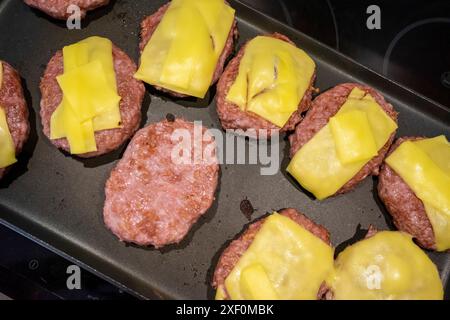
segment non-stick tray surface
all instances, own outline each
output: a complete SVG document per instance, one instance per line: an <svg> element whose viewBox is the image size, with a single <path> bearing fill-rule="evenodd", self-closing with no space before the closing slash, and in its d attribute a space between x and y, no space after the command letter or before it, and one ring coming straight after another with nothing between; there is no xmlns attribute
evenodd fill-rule
<svg viewBox="0 0 450 320"><path fill-rule="evenodd" d="M381 229L392 228L391 222L375 193L376 179L366 179L354 192L322 201L311 200L285 173L288 148L284 139L280 146L281 171L273 176L261 176L259 165L222 165L219 187L214 205L194 227L183 242L158 251L152 248L142 248L122 243L104 227L102 216L105 181L125 148L101 158L81 161L60 152L44 137L39 118L39 82L47 63L56 50L91 35L99 35L108 37L138 62L139 22L167 1L151 0L113 0L109 6L90 13L81 30L67 30L63 22L55 21L15 0L2 0L0 4L0 57L15 66L21 73L31 111L32 134L20 161L0 185L0 221L31 237L42 244L87 267L99 275L126 287L143 297L182 298L213 298L213 293L209 285L214 267L223 248L249 222L239 210L240 201L246 196L257 209L254 219L272 210L287 207L297 208L330 230L333 243L339 247L358 233L358 224L364 229L372 224ZM303 34L257 12L236 1L230 1L237 13L241 43L258 34L280 32L288 36L313 57L317 64L317 86L322 91L342 82L355 81L365 83L379 90L400 113L398 135L449 135L449 115L446 109L378 75ZM148 88L143 106L144 122L149 123L159 121L168 113L191 120L202 120L205 126L220 128L213 101L199 106L162 97ZM450 268L449 254L429 253L439 268L444 283L448 283Z"/></svg>

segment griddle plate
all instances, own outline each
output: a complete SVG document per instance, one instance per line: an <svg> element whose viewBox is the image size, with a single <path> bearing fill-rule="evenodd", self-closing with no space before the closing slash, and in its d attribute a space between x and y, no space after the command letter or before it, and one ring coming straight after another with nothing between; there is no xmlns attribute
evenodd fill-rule
<svg viewBox="0 0 450 320"><path fill-rule="evenodd" d="M380 229L389 229L391 223L375 193L376 179L367 179L352 193L319 202L311 199L285 174L288 148L285 139L281 144L282 169L276 176L260 176L258 165L222 165L220 185L214 205L196 225L183 242L160 251L149 248L140 248L119 242L104 226L102 216L105 180L124 149L100 158L82 161L65 155L54 148L43 134L39 119L39 80L50 57L63 46L93 35L108 37L138 61L139 22L166 1L130 0L114 1L108 6L89 13L82 30L70 31L65 28L65 23L53 20L15 0L3 0L0 4L0 57L15 66L22 75L31 111L32 133L31 138L18 164L0 186L0 220L19 231L70 259L86 266L99 275L127 287L139 295L149 298L212 298L213 293L209 285L214 267L221 252L228 243L248 222L239 209L240 202L246 195L258 210L253 216L258 217L271 210L294 206L331 231L333 244L337 245L353 237L359 224L366 229L371 223ZM355 81L365 83L381 91L400 113L398 135L449 135L449 115L443 108L374 73L305 35L251 9L236 1L230 1L237 12L241 43L260 33L280 32L288 36L311 55L317 64L317 87L324 90L342 82ZM205 126L220 128L214 104L197 103L197 107L187 108L148 89L143 107L146 123L160 121L168 113L191 120L202 120ZM443 279L447 283L450 266L449 254L430 253L430 257L437 263Z"/></svg>

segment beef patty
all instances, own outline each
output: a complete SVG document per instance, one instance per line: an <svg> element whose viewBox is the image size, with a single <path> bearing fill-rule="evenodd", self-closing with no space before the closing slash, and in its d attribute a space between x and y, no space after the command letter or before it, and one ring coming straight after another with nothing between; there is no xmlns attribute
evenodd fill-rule
<svg viewBox="0 0 450 320"><path fill-rule="evenodd" d="M213 150L211 159L204 158L194 162L178 162L179 141L173 135L183 134L190 137L194 137L194 130L198 130L193 123L181 119L177 119L172 122L166 120L146 127L138 131L130 143L123 157L112 172L106 184L106 198L104 208L104 220L107 227L122 241L130 242L140 245L152 245L157 248L170 244L180 242L185 236L193 225L210 207L215 199L214 195L218 183L219 169L218 161L215 152L215 142L203 126L198 129L206 136L201 143L202 150ZM187 146L183 154L192 156L194 148Z"/></svg>

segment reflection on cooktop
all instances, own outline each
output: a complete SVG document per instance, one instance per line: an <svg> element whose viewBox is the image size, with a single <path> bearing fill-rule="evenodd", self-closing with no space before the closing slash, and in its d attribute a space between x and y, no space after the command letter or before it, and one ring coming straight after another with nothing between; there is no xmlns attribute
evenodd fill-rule
<svg viewBox="0 0 450 320"><path fill-rule="evenodd" d="M441 104L450 108L450 1L400 0L396 1L380 0L375 2L371 0L318 0L314 1L298 0L278 0L274 1L260 0L241 0L244 2L280 20L338 50L371 69L420 93ZM366 13L368 7L375 4L380 8L380 29L369 30L366 23L371 14Z"/></svg>

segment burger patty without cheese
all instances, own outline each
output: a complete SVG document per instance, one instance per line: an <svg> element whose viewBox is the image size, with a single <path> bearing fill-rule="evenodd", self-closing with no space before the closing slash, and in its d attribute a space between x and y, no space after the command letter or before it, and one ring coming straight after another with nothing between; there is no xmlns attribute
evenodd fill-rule
<svg viewBox="0 0 450 320"><path fill-rule="evenodd" d="M202 143L202 150L206 152L207 148L213 152L211 159L203 159L195 161L180 162L172 156L179 143L172 136L174 132L183 133L194 137L194 124L181 119L177 119L172 122L164 121L150 125L138 131L130 143L124 155L112 172L106 184L106 198L104 208L104 220L106 225L120 240L141 245L152 245L157 248L170 244L179 243L186 235L192 226L212 205L218 182L219 172L219 167L215 151L215 143L211 136L206 133L206 127L199 128L206 136ZM193 153L193 148L184 151Z"/></svg>

